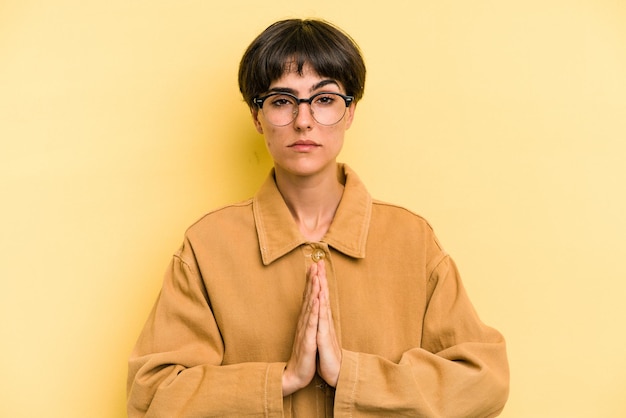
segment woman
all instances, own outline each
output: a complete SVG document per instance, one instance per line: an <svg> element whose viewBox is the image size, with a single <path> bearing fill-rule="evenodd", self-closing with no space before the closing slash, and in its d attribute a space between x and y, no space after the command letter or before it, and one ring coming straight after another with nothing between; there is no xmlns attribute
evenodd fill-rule
<svg viewBox="0 0 626 418"><path fill-rule="evenodd" d="M508 397L508 367L503 336L480 322L463 288L454 263L442 249L427 222L404 208L373 200L354 172L336 160L364 89L365 67L358 47L346 33L324 21L292 19L274 23L255 39L242 58L239 75L240 91L250 107L256 130L263 135L275 168L253 199L212 211L188 229L182 246L173 258L160 295L129 361L129 416L291 416L296 417L355 416L485 417L499 415Z"/></svg>

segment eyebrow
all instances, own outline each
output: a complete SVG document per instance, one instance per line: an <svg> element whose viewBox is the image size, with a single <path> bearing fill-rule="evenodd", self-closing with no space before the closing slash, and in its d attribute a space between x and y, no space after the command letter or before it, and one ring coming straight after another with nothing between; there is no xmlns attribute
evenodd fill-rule
<svg viewBox="0 0 626 418"><path fill-rule="evenodd" d="M338 81L331 79L324 79L312 86L309 91L312 92L328 85L333 84L339 87ZM294 89L286 87L275 87L270 89L269 88L269 92L279 92L288 93L296 95L296 91Z"/></svg>

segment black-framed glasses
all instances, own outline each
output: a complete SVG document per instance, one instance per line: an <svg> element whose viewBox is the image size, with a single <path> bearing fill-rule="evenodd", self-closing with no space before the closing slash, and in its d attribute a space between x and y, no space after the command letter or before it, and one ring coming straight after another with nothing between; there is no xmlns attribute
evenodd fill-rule
<svg viewBox="0 0 626 418"><path fill-rule="evenodd" d="M262 112L269 123L276 126L286 126L295 120L299 112L300 103L309 103L311 113L316 122L322 125L328 126L337 124L344 116L347 109L354 100L354 96L349 96L333 92L320 92L315 94L308 98L299 98L292 94L284 92L274 92L262 97L252 99L253 103L257 105Z"/></svg>

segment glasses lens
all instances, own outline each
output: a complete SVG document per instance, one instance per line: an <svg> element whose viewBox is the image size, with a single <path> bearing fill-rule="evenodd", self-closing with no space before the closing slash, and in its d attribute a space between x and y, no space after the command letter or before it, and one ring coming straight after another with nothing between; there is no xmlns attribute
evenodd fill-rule
<svg viewBox="0 0 626 418"><path fill-rule="evenodd" d="M298 106L295 97L284 94L270 95L264 102L262 110L267 120L272 124L278 126L283 126L289 124L294 120L298 110Z"/></svg>
<svg viewBox="0 0 626 418"><path fill-rule="evenodd" d="M346 111L346 102L340 95L332 93L323 93L313 96L311 103L311 109L313 116L317 122L323 125L333 125L339 122L343 117Z"/></svg>

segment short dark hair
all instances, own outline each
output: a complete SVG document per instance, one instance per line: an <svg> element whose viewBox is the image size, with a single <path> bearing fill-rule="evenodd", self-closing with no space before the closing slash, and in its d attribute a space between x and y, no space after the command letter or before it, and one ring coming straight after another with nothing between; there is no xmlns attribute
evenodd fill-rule
<svg viewBox="0 0 626 418"><path fill-rule="evenodd" d="M271 83L284 75L291 65L295 65L297 72L301 74L305 64L310 65L316 73L323 77L331 78L340 82L348 95L354 96L356 102L362 98L364 91L366 68L360 49L354 40L341 29L326 21L315 19L289 19L276 22L264 30L248 47L241 60L239 68L239 88L247 105L253 107L253 99L267 92Z"/></svg>

